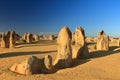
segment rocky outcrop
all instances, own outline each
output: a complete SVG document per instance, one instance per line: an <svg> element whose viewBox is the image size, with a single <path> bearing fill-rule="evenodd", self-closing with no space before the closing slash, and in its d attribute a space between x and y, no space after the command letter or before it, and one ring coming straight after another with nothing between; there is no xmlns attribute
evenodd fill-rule
<svg viewBox="0 0 120 80"><path fill-rule="evenodd" d="M72 59L83 58L88 58L88 50L85 40L85 34L83 28L79 27L77 29L76 27L75 38L75 45L73 46L72 53Z"/></svg>
<svg viewBox="0 0 120 80"><path fill-rule="evenodd" d="M109 37L103 32L105 31L102 31L98 33L97 46L97 50L109 50Z"/></svg>
<svg viewBox="0 0 120 80"><path fill-rule="evenodd" d="M63 27L60 31L58 35L57 44L58 42L58 51L55 62L54 61L54 65L58 68L64 68L71 67L72 61L72 56L71 43L72 36L71 32L68 27L64 26L66 27Z"/></svg>

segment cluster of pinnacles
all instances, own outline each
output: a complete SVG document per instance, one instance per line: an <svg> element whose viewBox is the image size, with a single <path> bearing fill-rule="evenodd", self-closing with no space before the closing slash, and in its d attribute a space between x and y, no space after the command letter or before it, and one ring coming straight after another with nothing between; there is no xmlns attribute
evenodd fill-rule
<svg viewBox="0 0 120 80"><path fill-rule="evenodd" d="M25 39L26 43L31 43L33 40L33 35L30 33L25 33L22 37L24 41Z"/></svg>
<svg viewBox="0 0 120 80"><path fill-rule="evenodd" d="M15 32L15 31L10 32L9 30L5 35L4 31L1 36L1 47L4 48L10 48L15 46L15 41L17 40L18 36Z"/></svg>
<svg viewBox="0 0 120 80"><path fill-rule="evenodd" d="M33 37L34 41L37 41L35 42L39 41L39 35L37 34L33 34Z"/></svg>
<svg viewBox="0 0 120 80"><path fill-rule="evenodd" d="M32 43L33 41L37 41L35 42L39 41L39 35L37 34L25 33L22 37L23 40L27 43Z"/></svg>
<svg viewBox="0 0 120 80"><path fill-rule="evenodd" d="M55 60L52 63L52 57L50 55L46 55L43 59L40 59L34 56L29 57L29 58L22 62L18 64L14 64L10 69L11 71L16 72L22 74L28 74L45 73L53 73L55 70L56 69L66 68L71 67L75 59L82 58L87 58L88 56L88 52L87 47L85 41L85 35L84 30L80 27L77 28L75 34L75 44L72 48L72 43L71 45L72 39L72 34L69 28L65 26L66 27L63 27L60 31L58 35L57 41L58 47L58 52ZM27 38L26 40L28 40Z"/></svg>
<svg viewBox="0 0 120 80"><path fill-rule="evenodd" d="M49 36L45 35L41 35L40 39L43 40L55 40L55 36L52 34L48 35Z"/></svg>
<svg viewBox="0 0 120 80"><path fill-rule="evenodd" d="M46 55L44 58L40 59L35 56L32 56L28 58L24 61L18 64L14 64L10 69L11 71L22 74L29 74L48 73L52 73L57 69L66 68L71 67L74 62L76 59L87 58L89 57L87 45L85 39L85 34L84 29L80 27L76 28L76 29L75 33L72 33L69 28L65 26L65 27L62 28L59 32L57 40L58 47L58 51L56 57L57 58L53 61L51 56L50 55ZM109 48L109 37L106 35L105 35L104 31L102 31L98 33L97 46L97 50L108 50ZM32 41L33 37L34 37L35 41L38 41L39 38L38 35L35 35L33 36L31 33L26 33L23 35L23 39L26 40L27 43L30 43ZM49 38L51 39L49 40L53 40L54 36L51 35ZM3 41L5 36L3 33L2 36ZM9 38L9 40L13 40L15 38ZM10 34L13 35L13 33ZM14 41L11 42L14 43ZM10 41L9 45L11 43Z"/></svg>

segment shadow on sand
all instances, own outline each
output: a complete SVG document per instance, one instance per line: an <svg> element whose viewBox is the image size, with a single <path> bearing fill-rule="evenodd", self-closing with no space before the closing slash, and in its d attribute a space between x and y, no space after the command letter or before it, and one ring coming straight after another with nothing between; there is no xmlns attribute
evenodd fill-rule
<svg viewBox="0 0 120 80"><path fill-rule="evenodd" d="M12 57L17 56L29 55L38 54L45 54L55 52L57 52L57 50L52 50L54 51L46 51L40 52L42 51L36 51L24 52L13 52L0 54L0 58Z"/></svg>
<svg viewBox="0 0 120 80"><path fill-rule="evenodd" d="M94 42L90 42L86 43L86 45L96 45L98 43Z"/></svg>
<svg viewBox="0 0 120 80"><path fill-rule="evenodd" d="M120 53L120 49L116 50L114 50L120 47L117 46L113 46L109 47L109 50L107 51L102 50L91 52L89 52L89 55L87 59L79 59L75 60L72 67L76 67L77 66L85 63L91 61L90 59L93 58L97 58L107 56L118 53L119 51ZM94 43L93 42L93 44L94 44Z"/></svg>
<svg viewBox="0 0 120 80"><path fill-rule="evenodd" d="M90 52L89 55L89 59L92 58L96 58L110 55L115 54L119 52L120 52L120 48L119 50L114 50L120 47L116 46L111 46L108 51L101 50L97 51Z"/></svg>
<svg viewBox="0 0 120 80"><path fill-rule="evenodd" d="M55 45L56 43L56 41L55 40L49 41L51 40L41 40L37 42L27 43L17 43L15 48L30 47L37 46L44 46Z"/></svg>
<svg viewBox="0 0 120 80"><path fill-rule="evenodd" d="M120 53L120 49L116 50L114 50L120 47L117 46L111 46L109 49L109 51L98 51L90 52L89 54L89 58L87 59L79 59L75 60L70 68L72 68L80 65L88 62L91 61L91 58L99 58L100 57L107 56L118 53L119 51ZM8 53L0 54L0 58L3 58L17 56L26 55L39 54L44 54L48 53L57 52L57 50L52 50L54 51L42 51L44 52L39 51L25 52L14 52ZM54 67L54 71L51 73L55 73L59 70L61 69ZM65 69L64 67L63 69Z"/></svg>

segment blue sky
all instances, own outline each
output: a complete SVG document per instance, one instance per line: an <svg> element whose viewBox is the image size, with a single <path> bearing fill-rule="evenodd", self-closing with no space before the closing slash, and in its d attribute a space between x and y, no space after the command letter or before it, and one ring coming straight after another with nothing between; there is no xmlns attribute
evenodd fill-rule
<svg viewBox="0 0 120 80"><path fill-rule="evenodd" d="M17 33L22 34L26 32L37 33L39 34L41 32L58 32L61 28L62 27L66 25L67 26L71 29L72 32L74 32L76 27L81 26L85 29L85 32L87 36L97 36L97 34L100 30L104 30L109 36L120 37L120 0L0 0L0 32L11 30L16 30Z"/></svg>

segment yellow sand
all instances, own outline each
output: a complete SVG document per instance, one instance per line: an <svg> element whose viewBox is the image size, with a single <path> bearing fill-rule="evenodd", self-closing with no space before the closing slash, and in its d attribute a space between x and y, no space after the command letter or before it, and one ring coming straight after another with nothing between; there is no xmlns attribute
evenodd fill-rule
<svg viewBox="0 0 120 80"><path fill-rule="evenodd" d="M23 61L23 60L31 55L34 55L40 58L41 58L48 54L52 55L52 56L54 59L57 52L57 48L56 41L40 41L39 43L27 44L20 44L15 47L17 48L7 49L0 48L0 80L120 80L120 48L114 45L117 45L113 43L109 45L111 46L109 51L98 51L94 50L94 44L90 44L88 45L90 53L89 53L91 58L88 59L76 60L73 67L59 70L55 73L51 74L41 74L25 75L21 75L10 71L9 68L15 63L17 63Z"/></svg>

